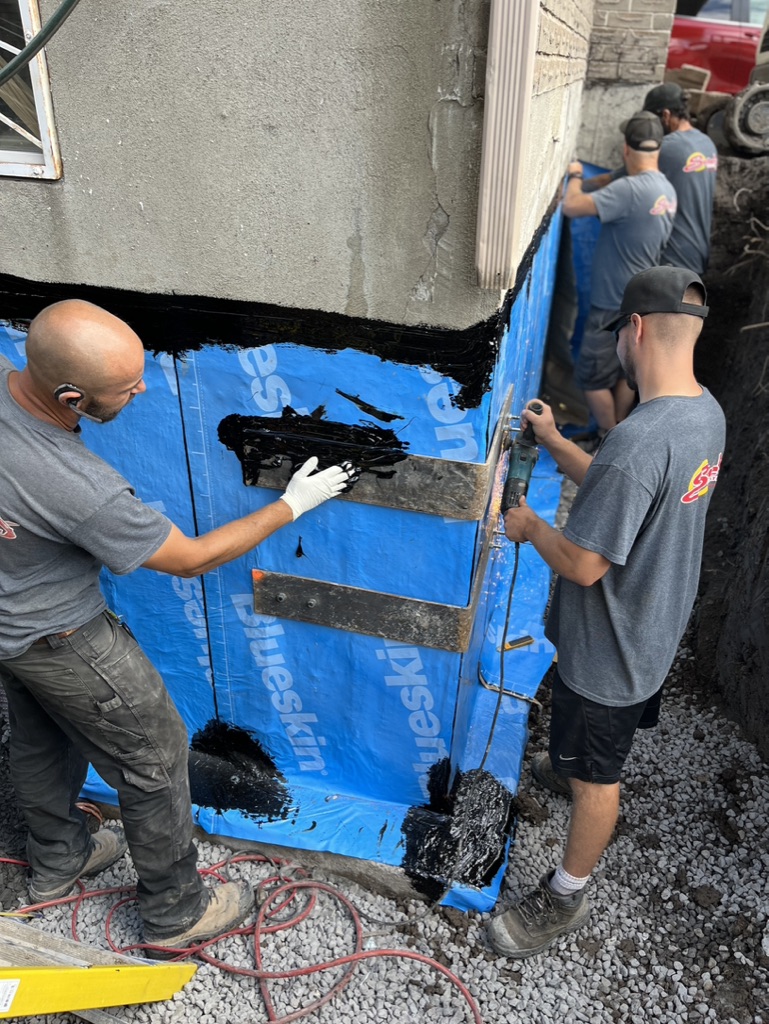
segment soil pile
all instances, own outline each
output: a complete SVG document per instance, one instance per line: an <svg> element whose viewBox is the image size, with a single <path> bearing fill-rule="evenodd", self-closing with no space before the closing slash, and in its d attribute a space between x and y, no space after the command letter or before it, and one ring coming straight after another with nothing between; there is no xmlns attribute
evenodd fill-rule
<svg viewBox="0 0 769 1024"><path fill-rule="evenodd" d="M747 737L755 742L764 759L769 761L769 691L765 683L769 669L769 375L769 158L743 159L722 154L719 165L710 270L706 276L711 312L697 350L697 375L722 404L727 420L727 450L710 509L695 637L698 671L703 681L723 694L725 710L742 724Z"/></svg>

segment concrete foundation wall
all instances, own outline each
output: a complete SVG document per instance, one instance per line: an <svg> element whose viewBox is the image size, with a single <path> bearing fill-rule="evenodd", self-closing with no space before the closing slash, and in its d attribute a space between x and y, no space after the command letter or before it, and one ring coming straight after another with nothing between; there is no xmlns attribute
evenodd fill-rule
<svg viewBox="0 0 769 1024"><path fill-rule="evenodd" d="M210 0L186 4L139 0L128 6L82 4L46 48L65 178L58 183L0 178L0 214L6 242L0 253L0 271L31 279L216 296L338 312L396 322L461 327L483 320L498 307L500 295L482 291L475 285L474 252L490 0L364 0L342 5L328 1L226 5ZM545 0L541 12L541 39L526 165L528 185L523 251L540 224L575 145L594 0ZM42 0L43 21L57 8L57 0Z"/></svg>

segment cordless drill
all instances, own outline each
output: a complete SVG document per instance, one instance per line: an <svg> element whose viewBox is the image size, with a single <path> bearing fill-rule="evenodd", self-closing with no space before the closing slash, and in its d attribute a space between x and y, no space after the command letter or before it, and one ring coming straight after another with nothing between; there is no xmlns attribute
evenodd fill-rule
<svg viewBox="0 0 769 1024"><path fill-rule="evenodd" d="M502 516L511 508L519 506L521 497L525 496L528 490L531 476L539 455L532 424L528 424L518 431L510 447L508 470L501 501L501 510ZM540 415L544 409L540 402L532 402L529 407L535 414Z"/></svg>

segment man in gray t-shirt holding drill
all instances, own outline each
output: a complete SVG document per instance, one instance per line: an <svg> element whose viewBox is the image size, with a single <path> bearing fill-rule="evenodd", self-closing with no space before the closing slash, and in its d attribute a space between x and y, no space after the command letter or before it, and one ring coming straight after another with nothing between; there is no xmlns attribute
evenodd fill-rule
<svg viewBox="0 0 769 1024"><path fill-rule="evenodd" d="M545 633L559 651L553 689L549 752L535 757L531 767L539 782L574 799L564 857L533 891L489 923L489 939L499 954L519 959L542 951L559 936L589 921L586 885L612 835L619 808L619 777L636 729L656 724L661 689L693 606L698 584L706 512L719 472L724 444L724 417L716 401L693 377L693 350L707 312L705 288L696 273L662 265L634 276L624 291L620 313L610 324L627 381L638 390L639 406L607 435L593 459L559 434L548 407L539 415L525 409L523 418L533 425L536 437L579 488L563 534L552 528L524 504L505 513L506 536L516 542L528 541L559 576Z"/></svg>

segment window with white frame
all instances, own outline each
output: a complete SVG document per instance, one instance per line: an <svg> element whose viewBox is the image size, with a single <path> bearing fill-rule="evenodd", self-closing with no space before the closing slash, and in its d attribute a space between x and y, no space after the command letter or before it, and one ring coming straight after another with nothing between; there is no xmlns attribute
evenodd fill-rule
<svg viewBox="0 0 769 1024"><path fill-rule="evenodd" d="M61 164L53 117L45 53L41 51L28 65L0 86L0 176L28 177L52 179L61 177ZM0 0L0 70L6 66L40 30L40 18L37 0Z"/></svg>

